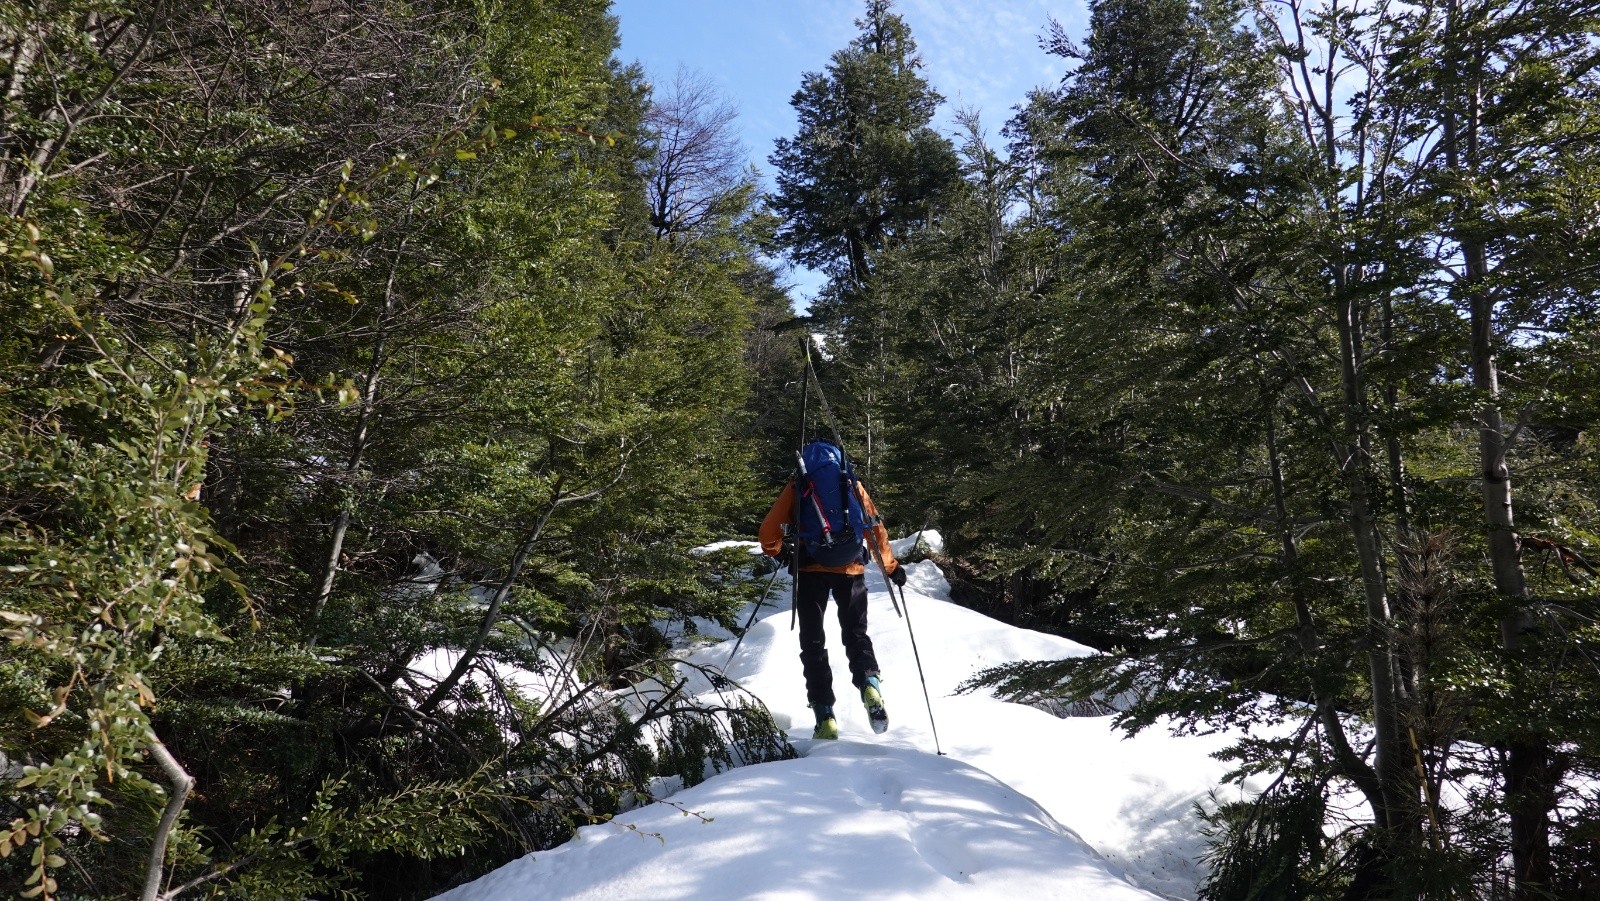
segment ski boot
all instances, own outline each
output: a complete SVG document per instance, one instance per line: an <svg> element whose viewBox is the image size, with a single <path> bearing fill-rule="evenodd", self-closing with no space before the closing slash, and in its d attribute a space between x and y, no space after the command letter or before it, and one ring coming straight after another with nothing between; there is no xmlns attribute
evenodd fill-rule
<svg viewBox="0 0 1600 901"><path fill-rule="evenodd" d="M831 740L839 738L839 728L831 705L814 705L817 722L813 732L813 739L826 739Z"/></svg>
<svg viewBox="0 0 1600 901"><path fill-rule="evenodd" d="M882 694L880 688L880 678L876 673L867 677L866 683L861 690L861 697L867 711L871 727L874 733L881 734L888 729L888 718Z"/></svg>

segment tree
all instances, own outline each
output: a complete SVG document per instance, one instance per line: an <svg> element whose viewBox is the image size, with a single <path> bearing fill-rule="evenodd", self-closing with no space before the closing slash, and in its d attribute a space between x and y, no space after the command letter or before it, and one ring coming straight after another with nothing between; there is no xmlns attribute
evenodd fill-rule
<svg viewBox="0 0 1600 901"><path fill-rule="evenodd" d="M868 0L856 39L833 56L823 73L807 73L791 101L800 121L795 138L779 140L769 160L775 166L778 190L768 201L780 221L775 241L795 262L828 272L830 282L810 307L810 318L830 334L832 363L820 370L841 409L854 410L862 438L855 451L869 480L881 451L881 388L887 362L882 345L884 330L890 326L881 296L871 291L872 257L929 224L940 197L959 181L958 163L949 142L928 125L942 99L918 72L922 65L908 26L893 10L891 0Z"/></svg>
<svg viewBox="0 0 1600 901"><path fill-rule="evenodd" d="M652 156L647 192L651 210L650 221L659 237L682 238L697 232L734 210L747 208L755 188L746 160L746 153L732 130L738 110L717 92L708 78L680 67L667 87L653 98L644 124L652 136Z"/></svg>
<svg viewBox="0 0 1600 901"><path fill-rule="evenodd" d="M845 48L834 53L823 73L806 73L791 101L800 121L796 137L779 139L771 158L778 190L769 202L783 221L776 239L801 264L822 269L854 290L868 283L870 253L926 222L932 200L955 180L958 168L949 143L928 126L941 98L917 72L922 67L908 26L892 9L892 0L868 0L864 17L855 22L861 33Z"/></svg>
<svg viewBox="0 0 1600 901"><path fill-rule="evenodd" d="M1469 325L1467 364L1475 394L1483 525L1495 590L1514 607L1501 623L1506 652L1525 655L1523 632L1531 629L1533 594L1522 567L1523 548L1516 524L1510 447L1527 420L1506 426L1501 363L1526 328L1538 336L1559 332L1573 301L1594 287L1569 218L1550 207L1549 193L1572 191L1572 176L1594 163L1567 149L1594 109L1592 90L1584 85L1600 60L1589 38L1600 19L1600 7L1582 3L1555 13L1519 9L1513 4L1449 2L1402 21L1407 33L1396 41L1404 63L1386 100L1440 126L1440 136L1425 159L1419 201L1436 204L1446 250L1437 263L1448 297ZM1553 745L1560 737L1539 734L1535 727L1503 737L1514 877L1519 897L1539 897L1555 880L1548 835L1561 775ZM1524 417L1542 402L1541 392L1512 391L1525 398Z"/></svg>
<svg viewBox="0 0 1600 901"><path fill-rule="evenodd" d="M370 120L372 98L331 88L357 74L384 70L395 91L414 90L419 81L452 90L436 55L420 54L403 66L375 67L376 51L415 34L416 20L346 7L297 20L273 3L202 9L161 4L62 4L7 11L6 137L0 147L0 183L18 242L7 264L34 263L38 278L24 278L7 265L6 446L14 463L4 481L5 606L9 644L4 754L29 769L17 779L7 850L31 844L35 853L12 856L6 875L33 895L53 895L64 872L80 888L152 898L163 891L167 851L185 846L179 821L195 779L180 750L180 731L151 710L167 699L173 647L224 638L210 595L242 586L226 566L230 550L200 498L216 435L251 408L270 419L287 409L290 357L272 344L266 323L311 247L334 253L362 230L359 194L391 151L430 131L448 140L454 121L421 122L405 108L360 134L346 123ZM321 78L285 79L283 66L320 52Z"/></svg>
<svg viewBox="0 0 1600 901"><path fill-rule="evenodd" d="M361 891L377 897L420 897L604 818L663 774L695 781L714 768L789 752L761 706L734 692L713 710L688 700L655 622L726 617L747 591L729 572L745 562L689 556L751 504L742 348L754 304L739 282L751 257L748 204L731 203L690 242L656 241L647 217L643 74L611 62L616 27L599 0L505 7L450 3L65 3L5 12L0 192L16 215L3 226L0 428L0 609L8 652L0 657L0 746L9 800L0 883L38 895L276 897ZM515 672L546 687L518 688Z"/></svg>
<svg viewBox="0 0 1600 901"><path fill-rule="evenodd" d="M795 473L795 453L799 450L797 430L802 416L802 388L805 376L801 339L787 287L776 270L769 266L757 265L746 269L740 277L741 289L756 302L755 319L746 341L745 362L755 376L749 402L750 424L758 453L757 476L762 485L780 485ZM764 512L765 507L757 507L752 513Z"/></svg>
<svg viewBox="0 0 1600 901"><path fill-rule="evenodd" d="M1018 692L1133 698L1122 720L1135 729L1172 715L1181 721L1295 723L1283 739L1244 741L1234 750L1242 770L1276 773L1273 792L1218 814L1218 856L1208 897L1423 897L1460 895L1495 879L1507 855L1517 893L1535 897L1558 881L1547 861L1576 849L1540 851L1546 813L1569 792L1558 766L1590 767L1592 724L1550 714L1593 691L1590 640L1537 596L1569 597L1586 575L1545 577L1525 594L1496 588L1493 545L1511 535L1505 471L1483 462L1522 460L1534 502L1517 513L1562 530L1563 540L1527 537L1506 561L1513 565L1537 546L1577 567L1586 552L1585 454L1536 438L1541 418L1575 423L1545 392L1555 357L1571 351L1565 325L1585 316L1592 244L1568 213L1592 167L1564 130L1592 115L1592 46L1578 39L1587 14L1521 17L1518 7L1356 10L1330 6L1098 3L1086 48L1055 44L1080 63L1061 88L1025 109L1015 159L1034 165L1062 265L1043 297L1060 328L1023 354L1022 383L1042 427L983 472L985 527L967 541L1015 541L1058 596L1091 590L1107 654L1084 662L1018 668L1009 684ZM1375 813L1375 823L1328 843L1316 827L1337 785L1354 786ZM1499 651L1501 616L1513 607L1546 612L1517 654ZM1484 377L1499 356L1526 367L1497 402ZM1463 108L1482 116L1476 167L1464 172ZM1459 485L1493 483L1497 520ZM1475 281L1463 260L1479 250L1496 275ZM1516 427L1495 426L1487 408L1521 409ZM1452 790L1476 793L1466 809L1443 803ZM1050 566L1051 553L1101 565ZM1484 454L1486 435L1517 450Z"/></svg>

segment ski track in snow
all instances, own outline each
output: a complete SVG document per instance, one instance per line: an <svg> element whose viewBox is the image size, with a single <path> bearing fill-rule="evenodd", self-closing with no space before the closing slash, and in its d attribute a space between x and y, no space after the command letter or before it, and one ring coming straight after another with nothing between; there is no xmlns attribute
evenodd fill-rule
<svg viewBox="0 0 1600 901"><path fill-rule="evenodd" d="M795 635L790 632L788 580L782 576L725 674L765 701L802 756L798 759L738 768L604 824L582 828L570 843L525 857L439 897L439 901L512 901L516 899L910 899L917 898L1142 899L1194 897L1204 845L1192 807L1219 785L1226 766L1210 756L1230 742L1226 736L1174 736L1158 726L1128 740L1112 730L1106 717L1063 718L980 694L955 695L955 687L978 670L1004 662L1086 655L1090 649L1061 638L1008 626L948 602L948 585L933 562L908 566L907 603L945 756L937 756L905 621L897 617L880 576L869 574L870 624L892 722L886 735L875 736L850 684L835 618L826 618L842 740L812 741ZM699 647L687 656L698 664L722 667L733 645L732 639ZM691 691L715 693L702 677L692 678ZM909 550L910 538L895 543L898 554Z"/></svg>

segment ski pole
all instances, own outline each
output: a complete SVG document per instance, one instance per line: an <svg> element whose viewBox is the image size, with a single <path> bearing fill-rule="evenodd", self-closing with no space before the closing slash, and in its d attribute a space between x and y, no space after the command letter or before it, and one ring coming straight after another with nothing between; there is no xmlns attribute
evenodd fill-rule
<svg viewBox="0 0 1600 901"><path fill-rule="evenodd" d="M798 584L800 568L800 545L798 532L800 480L796 478L791 484L795 497L794 528L785 527L792 544L790 567L791 585L791 632L796 628L798 608ZM809 401L810 378L802 377L802 399L800 433L800 441L796 453L802 471L804 466L803 454L806 443L806 437ZM810 372L809 353L809 335L803 333L802 338L806 355L808 376Z"/></svg>
<svg viewBox="0 0 1600 901"><path fill-rule="evenodd" d="M944 756L942 750L932 709L930 695L927 687L919 650L915 640L914 632L909 615L909 604L905 603L902 618L906 621L909 635L930 720L930 725L936 746L936 751L939 756ZM894 603L897 587L890 578L881 551L872 540L875 535L869 535L868 545L882 573L892 601ZM904 602L903 589L899 589L900 593L900 602ZM901 609L901 603L896 603L897 614Z"/></svg>
<svg viewBox="0 0 1600 901"><path fill-rule="evenodd" d="M909 614L909 605L907 605L905 618L919 674L930 720L930 725L935 742L937 756L944 756L938 735L932 707L918 648L915 639L914 632ZM892 597L895 587L891 581L889 585Z"/></svg>
<svg viewBox="0 0 1600 901"><path fill-rule="evenodd" d="M812 362L811 351L811 335L807 333L802 336L805 354L807 377L807 385L814 381L816 385L819 402L834 436L835 442L842 450L843 446L842 434L839 428L837 420L823 390L820 378Z"/></svg>
<svg viewBox="0 0 1600 901"><path fill-rule="evenodd" d="M735 644L722 668L724 674L733 660L744 638L775 584L778 575L781 571L781 566L776 566L769 582L751 613Z"/></svg>
<svg viewBox="0 0 1600 901"><path fill-rule="evenodd" d="M899 601L896 598L885 562L879 549L873 540L875 536L875 529L878 523L874 521L873 526L869 526L866 543L873 559L879 567L884 580L885 584L891 588L889 592L890 598L898 617L904 618Z"/></svg>

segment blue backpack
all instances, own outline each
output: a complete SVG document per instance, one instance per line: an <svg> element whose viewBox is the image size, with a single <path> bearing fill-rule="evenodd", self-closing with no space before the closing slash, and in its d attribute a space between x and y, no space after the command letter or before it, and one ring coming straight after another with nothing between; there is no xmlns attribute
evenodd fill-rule
<svg viewBox="0 0 1600 901"><path fill-rule="evenodd" d="M868 522L856 489L856 479L853 468L841 450L829 442L818 440L807 444L799 454L800 472L795 482L797 533L801 548L815 562L825 566L845 566L865 559L864 540Z"/></svg>

